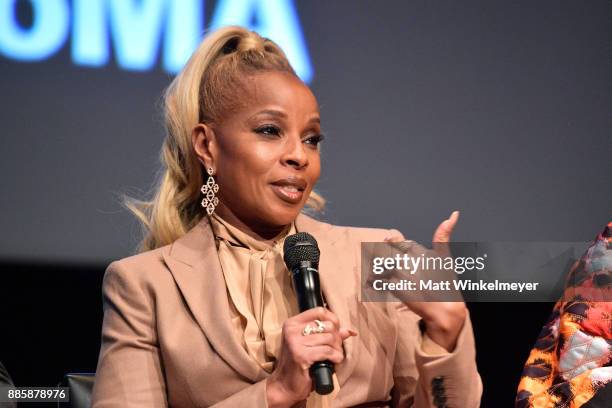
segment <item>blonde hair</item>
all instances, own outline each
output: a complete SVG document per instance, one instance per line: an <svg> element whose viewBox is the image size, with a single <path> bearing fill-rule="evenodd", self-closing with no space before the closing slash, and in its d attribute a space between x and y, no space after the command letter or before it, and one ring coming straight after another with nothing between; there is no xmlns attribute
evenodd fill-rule
<svg viewBox="0 0 612 408"><path fill-rule="evenodd" d="M183 69L174 79L166 90L164 96L164 115L166 134L160 154L162 168L151 200L140 200L124 196L123 203L143 224L144 236L138 248L141 252L157 248L171 243L191 229L206 215L200 204L202 198L200 188L208 176L196 156L191 141L192 130L199 123L215 122L239 106L242 83L241 79L248 75L264 71L278 71L297 76L280 47L270 40L240 26L227 26L206 35ZM316 211L321 211L325 203L324 198L312 191L306 205Z"/></svg>

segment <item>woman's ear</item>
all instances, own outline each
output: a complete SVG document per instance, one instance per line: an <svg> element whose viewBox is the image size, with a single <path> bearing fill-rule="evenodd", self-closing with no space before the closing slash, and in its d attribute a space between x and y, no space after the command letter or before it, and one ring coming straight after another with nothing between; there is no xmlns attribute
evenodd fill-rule
<svg viewBox="0 0 612 408"><path fill-rule="evenodd" d="M205 169L211 167L215 170L216 143L214 131L210 125L200 123L193 128L191 137L194 150L199 161L201 162Z"/></svg>

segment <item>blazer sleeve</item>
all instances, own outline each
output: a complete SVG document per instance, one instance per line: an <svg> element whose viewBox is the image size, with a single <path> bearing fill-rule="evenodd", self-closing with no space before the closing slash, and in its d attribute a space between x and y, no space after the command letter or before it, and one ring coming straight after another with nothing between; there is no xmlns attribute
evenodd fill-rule
<svg viewBox="0 0 612 408"><path fill-rule="evenodd" d="M255 407L266 408L268 407L266 385L266 378L256 383L245 388L232 396L225 399L214 404L211 408L222 408L245 407Z"/></svg>
<svg viewBox="0 0 612 408"><path fill-rule="evenodd" d="M455 348L451 353L439 347L437 352L435 343L420 331L420 318L406 307L399 306L395 309L398 332L396 354L393 373L395 384L394 399L400 407L408 406L412 400L415 408L433 408L450 407L479 408L482 392L482 382L476 366L474 337L469 312L459 334ZM389 237L393 242L406 240L398 230L389 230ZM414 370L416 364L418 377L414 394Z"/></svg>
<svg viewBox="0 0 612 408"><path fill-rule="evenodd" d="M108 266L103 281L103 304L104 316L102 330L101 346L92 398L92 408L108 408L167 407L166 387L156 329L155 299L152 287L135 271L127 271L120 261L115 261Z"/></svg>
<svg viewBox="0 0 612 408"><path fill-rule="evenodd" d="M460 332L455 349L451 352L432 353L433 347L425 350L423 346L425 337L419 331L417 322L419 318L411 311L404 308L397 311L397 320L399 328L397 350L393 373L395 385L395 394L394 399L399 407L409 406L410 401L414 401L414 407L419 408L459 407L466 408L476 408L480 406L480 400L482 392L482 383L476 367L474 339L470 319L468 315ZM418 374L416 389L414 389L414 371L415 363Z"/></svg>

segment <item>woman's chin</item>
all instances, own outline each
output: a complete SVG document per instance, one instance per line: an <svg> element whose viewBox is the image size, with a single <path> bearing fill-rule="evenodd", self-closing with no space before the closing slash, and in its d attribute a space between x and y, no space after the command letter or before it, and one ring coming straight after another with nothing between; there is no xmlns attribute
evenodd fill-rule
<svg viewBox="0 0 612 408"><path fill-rule="evenodd" d="M289 205L281 204L279 205L270 206L271 212L269 210L270 220L274 220L274 224L279 226L291 224L296 218L299 214L303 207L303 204L297 205Z"/></svg>

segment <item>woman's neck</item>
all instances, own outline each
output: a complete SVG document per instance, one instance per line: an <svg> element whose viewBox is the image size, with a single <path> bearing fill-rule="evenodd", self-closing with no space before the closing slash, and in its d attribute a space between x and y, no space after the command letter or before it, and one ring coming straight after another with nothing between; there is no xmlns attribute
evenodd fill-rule
<svg viewBox="0 0 612 408"><path fill-rule="evenodd" d="M258 240L273 242L280 238L286 231L288 226L274 226L259 224L259 225L252 221L245 221L227 207L220 204L215 210L216 215L246 234Z"/></svg>

